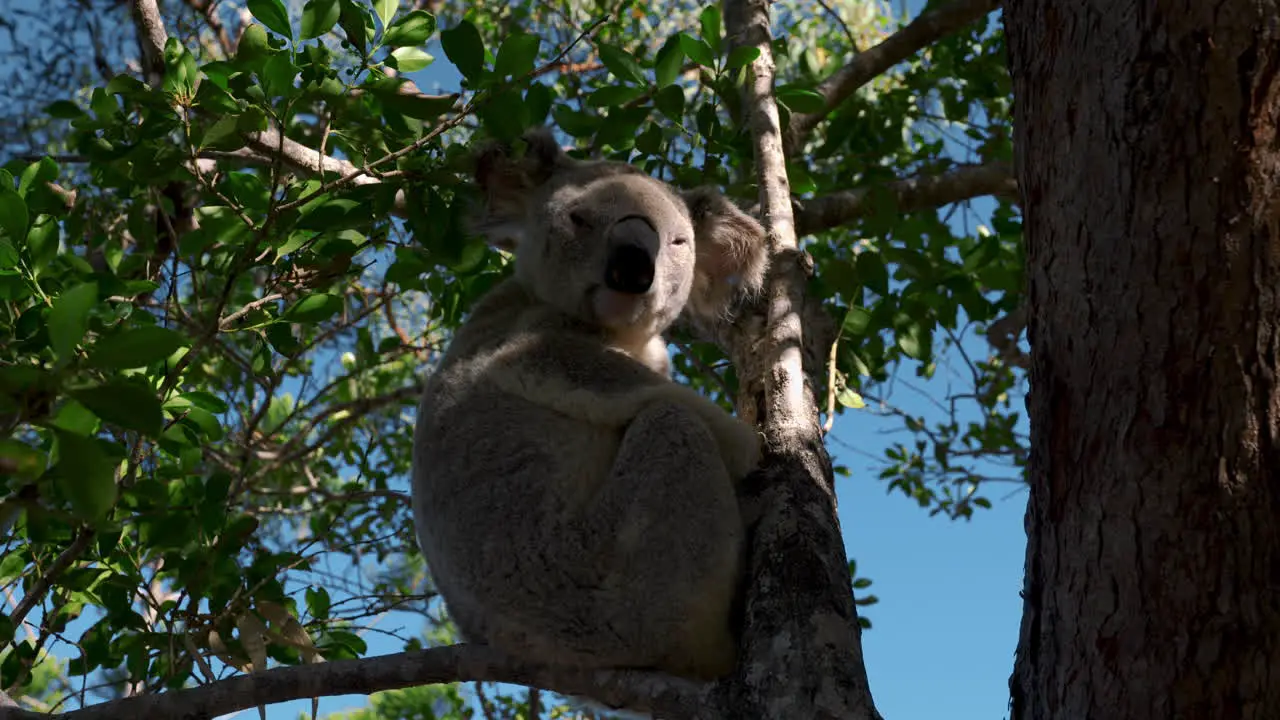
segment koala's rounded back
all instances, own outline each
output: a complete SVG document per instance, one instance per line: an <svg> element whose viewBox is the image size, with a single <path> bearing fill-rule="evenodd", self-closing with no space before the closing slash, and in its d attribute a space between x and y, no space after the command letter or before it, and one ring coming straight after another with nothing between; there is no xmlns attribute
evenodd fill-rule
<svg viewBox="0 0 1280 720"><path fill-rule="evenodd" d="M730 617L741 579L743 530L734 483L753 467L760 453L756 431L688 388L671 382L661 333L683 312L703 321L723 317L735 296L759 290L766 266L763 229L713 190L679 192L625 164L580 162L566 157L546 132L525 138L525 153L497 146L480 155L476 173L485 197L485 214L478 227L501 247L516 248L516 273L478 302L426 384L415 431L413 498L419 541L437 586L465 638L532 660L602 667L647 667L698 677L717 677L732 668L736 648Z"/></svg>

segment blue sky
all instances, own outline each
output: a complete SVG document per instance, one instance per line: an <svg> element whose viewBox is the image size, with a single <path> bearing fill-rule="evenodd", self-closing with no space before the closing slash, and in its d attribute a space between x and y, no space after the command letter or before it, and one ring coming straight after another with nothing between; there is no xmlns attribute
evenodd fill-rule
<svg viewBox="0 0 1280 720"><path fill-rule="evenodd" d="M877 478L879 467L865 456L879 456L890 438L882 433L887 425L866 412L847 411L837 420L829 446L836 462L852 469L852 477L837 479L839 511L847 554L858 561L860 576L871 578L880 603L866 610L875 627L863 635L865 656L874 697L882 714L891 720L931 720L942 712L950 720L999 720L1007 716L1007 687L1022 609L1019 596L1025 547L1022 522L1027 492L1012 485L996 485L984 492L994 505L990 510L979 510L971 522L933 517L900 494L887 495L885 483ZM435 65L414 77L428 91L437 83L455 87L457 76L437 47ZM931 416L926 397L901 391L893 398L905 411ZM272 706L266 716L272 720L292 720L311 707L307 701ZM322 700L321 714L367 705L363 695ZM400 651L399 643L377 634L366 635L371 655ZM417 631L416 617L388 618L383 624L403 626L409 635ZM935 396L943 395L944 372L937 380L917 384ZM971 354L985 355L986 349L979 338L965 343ZM978 218L986 217L992 203L981 201L973 203ZM907 0L910 14L918 14L925 1ZM228 717L251 719L258 711L248 710Z"/></svg>

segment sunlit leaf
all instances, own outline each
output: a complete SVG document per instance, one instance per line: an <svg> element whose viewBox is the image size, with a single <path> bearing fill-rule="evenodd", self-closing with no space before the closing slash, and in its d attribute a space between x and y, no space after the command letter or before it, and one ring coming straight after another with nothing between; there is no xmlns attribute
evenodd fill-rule
<svg viewBox="0 0 1280 720"><path fill-rule="evenodd" d="M98 288L95 282L87 282L73 287L63 292L54 299L49 315L49 328L50 342L58 359L68 359L83 337L88 327L88 315L98 296Z"/></svg>
<svg viewBox="0 0 1280 720"><path fill-rule="evenodd" d="M0 229L13 241L23 241L26 237L27 225L29 220L27 207L22 197L9 186L0 186Z"/></svg>
<svg viewBox="0 0 1280 720"><path fill-rule="evenodd" d="M309 0L303 7L300 26L300 37L305 40L318 37L326 33L333 28L338 21L340 16L339 0Z"/></svg>
<svg viewBox="0 0 1280 720"><path fill-rule="evenodd" d="M330 318L342 309L343 305L341 298L335 295L321 293L306 296L285 311L282 317L292 322L307 323L318 323Z"/></svg>
<svg viewBox="0 0 1280 720"><path fill-rule="evenodd" d="M287 10L281 0L246 0L246 6L255 18L269 29L287 38L292 38L291 30Z"/></svg>
<svg viewBox="0 0 1280 720"><path fill-rule="evenodd" d="M391 47L408 46L416 46L424 43L436 31L436 20L434 16L424 10L415 10L402 17L391 25L384 33L383 42Z"/></svg>
<svg viewBox="0 0 1280 720"><path fill-rule="evenodd" d="M395 67L402 72L414 72L428 67L435 59L430 54L416 47L401 47L392 52L391 56L394 60Z"/></svg>
<svg viewBox="0 0 1280 720"><path fill-rule="evenodd" d="M374 0L373 4L374 9L384 28L389 25L399 7L399 0Z"/></svg>

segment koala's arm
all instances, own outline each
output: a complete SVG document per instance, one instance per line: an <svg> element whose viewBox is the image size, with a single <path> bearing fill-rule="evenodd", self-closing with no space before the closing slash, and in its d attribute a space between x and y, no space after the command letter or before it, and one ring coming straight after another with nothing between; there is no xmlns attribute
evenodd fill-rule
<svg viewBox="0 0 1280 720"><path fill-rule="evenodd" d="M598 426L623 428L646 408L656 403L676 403L691 411L702 421L716 441L725 465L733 479L741 478L754 469L760 459L760 439L755 427L741 421L690 388L673 382L621 352L608 349L589 339L570 333L561 334L529 335L514 339L483 360L483 379L477 379L542 406Z"/></svg>

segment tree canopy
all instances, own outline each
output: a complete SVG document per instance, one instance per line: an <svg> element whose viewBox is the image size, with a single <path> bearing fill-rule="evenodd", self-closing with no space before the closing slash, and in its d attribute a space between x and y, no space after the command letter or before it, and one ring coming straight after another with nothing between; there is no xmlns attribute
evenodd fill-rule
<svg viewBox="0 0 1280 720"><path fill-rule="evenodd" d="M63 14L23 8L4 21L12 37L4 62L18 68L0 147L0 528L0 689L29 709L61 711L120 697L168 692L255 670L363 657L367 632L393 632L406 649L449 643L452 633L415 545L407 489L413 415L420 382L475 299L510 271L510 255L484 245L468 228L470 148L483 139L516 140L529 126L550 125L575 155L625 160L679 186L715 185L748 208L760 197L752 139L744 113L747 69L761 51L732 42L719 3L592 0L485 2L135 0L129 3L83 3ZM853 411L870 426L905 430L879 460L883 482L927 510L956 518L979 517L992 471L1020 482L1027 444L1021 430L1023 252L1010 140L1011 94L1002 33L990 22L995 0L932 2L914 19L887 3L786 2L774 3L772 52L796 230L814 267L808 289L823 311L805 319L820 340L807 355L827 426ZM566 706L561 698L478 683L419 687L380 694L357 717L526 717ZM676 375L729 408L740 399L739 378L722 348L681 327L671 338ZM926 416L896 406L893 388L941 373L950 388ZM427 627L379 625L386 616L428 619ZM855 594L867 605L869 580L852 575ZM990 197L980 213L968 201Z"/></svg>

